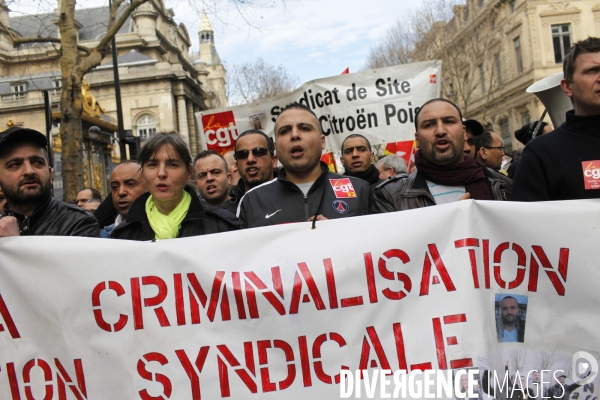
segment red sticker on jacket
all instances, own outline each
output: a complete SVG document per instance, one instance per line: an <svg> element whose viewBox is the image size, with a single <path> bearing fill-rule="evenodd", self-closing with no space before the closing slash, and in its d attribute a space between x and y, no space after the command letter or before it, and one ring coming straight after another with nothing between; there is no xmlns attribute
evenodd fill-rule
<svg viewBox="0 0 600 400"><path fill-rule="evenodd" d="M593 190L600 189L600 160L595 160L591 161L586 161L582 162L582 168L583 172L585 189L588 190Z"/></svg>
<svg viewBox="0 0 600 400"><path fill-rule="evenodd" d="M349 178L342 178L340 179L329 179L331 185L337 198L353 198L357 197L356 193L351 182Z"/></svg>

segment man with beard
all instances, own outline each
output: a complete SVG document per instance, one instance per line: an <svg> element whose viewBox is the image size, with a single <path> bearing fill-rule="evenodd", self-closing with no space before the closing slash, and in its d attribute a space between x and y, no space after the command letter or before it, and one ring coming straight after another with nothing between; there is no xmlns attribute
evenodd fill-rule
<svg viewBox="0 0 600 400"><path fill-rule="evenodd" d="M314 112L302 104L292 103L282 110L275 123L275 145L279 159L284 168L279 172L277 178L255 187L246 193L239 204L238 215L247 228L287 223L331 219L370 214L372 201L372 189L368 183L358 178L346 177L330 172L327 165L320 160L325 141L321 126ZM238 165L243 177L243 169L239 163L239 147L237 151Z"/></svg>
<svg viewBox="0 0 600 400"><path fill-rule="evenodd" d="M498 342L517 342L524 343L525 326L525 322L519 318L519 305L517 299L511 296L505 296L500 303L501 319L497 319L496 325L497 329Z"/></svg>
<svg viewBox="0 0 600 400"><path fill-rule="evenodd" d="M275 147L272 141L266 134L259 130L248 130L241 133L236 142L234 156L237 161L237 168L240 178L236 187L230 191L230 202L234 203L236 208L236 214L239 202L246 192L251 189L275 178L278 159L275 153Z"/></svg>
<svg viewBox="0 0 600 400"><path fill-rule="evenodd" d="M111 198L114 208L118 213L114 223L103 228L100 232L101 238L109 238L114 228L126 219L132 204L139 196L147 192L146 184L142 177L141 166L137 163L133 161L124 161L115 167L111 175L110 182Z"/></svg>
<svg viewBox="0 0 600 400"><path fill-rule="evenodd" d="M44 135L34 130L20 127L14 127L0 133L0 186L7 200L3 212L0 216L0 237L34 235L75 236L82 236L99 237L98 223L92 214L76 206L64 203L53 198L51 189L52 175L52 168L48 165L47 141Z"/></svg>
<svg viewBox="0 0 600 400"><path fill-rule="evenodd" d="M390 212L432 206L470 198L480 200L508 200L511 188L511 180L496 172L479 165L470 157L466 157L463 152L466 135L460 110L456 105L445 99L438 98L426 102L415 116L416 140L418 149L414 156L417 170L409 175L400 175L389 179L378 186L375 192L375 210L381 212Z"/></svg>
<svg viewBox="0 0 600 400"><path fill-rule="evenodd" d="M351 134L344 139L341 148L342 155L340 159L345 170L344 175L349 176L356 177L364 180L371 184L374 188L384 180L379 178L380 172L374 164L374 155L369 140L361 134Z"/></svg>

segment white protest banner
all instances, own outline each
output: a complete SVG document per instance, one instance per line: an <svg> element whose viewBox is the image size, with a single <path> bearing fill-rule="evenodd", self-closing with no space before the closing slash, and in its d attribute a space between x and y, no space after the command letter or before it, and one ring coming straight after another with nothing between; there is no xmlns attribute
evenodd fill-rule
<svg viewBox="0 0 600 400"><path fill-rule="evenodd" d="M356 381L364 398L384 398L399 386L373 381L375 371L474 369L481 379L484 370L528 373L537 369L548 371L542 380L554 384L562 369L569 385L587 377L593 380L570 390L581 399L596 398L599 385L597 374L585 375L600 355L599 266L597 253L600 223L600 201L517 203L464 201L411 211L318 222L314 231L308 222L160 242L139 242L84 238L37 237L0 239L0 399L340 399L340 371L347 368L354 377L352 399L357 397ZM369 370L362 381L355 376L358 369ZM413 390L404 397L427 397ZM514 343L499 343L499 336L508 341L514 332Z"/></svg>
<svg viewBox="0 0 600 400"><path fill-rule="evenodd" d="M200 131L203 148L217 151L222 154L233 149L238 135L247 129L259 129L272 136L276 118L285 106L294 102L298 102L312 109L317 116L327 140L327 152L340 150L343 139L350 134L359 133L367 137L373 145L410 140L414 138L414 116L418 108L428 100L440 96L441 61L427 61L323 78L308 82L289 94L243 105L199 112L195 114Z"/></svg>

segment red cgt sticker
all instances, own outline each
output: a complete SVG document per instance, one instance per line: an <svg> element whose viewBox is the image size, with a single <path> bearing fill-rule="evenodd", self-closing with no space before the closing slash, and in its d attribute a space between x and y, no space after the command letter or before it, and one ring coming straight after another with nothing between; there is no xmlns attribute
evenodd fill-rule
<svg viewBox="0 0 600 400"><path fill-rule="evenodd" d="M600 189L600 160L595 160L591 161L586 161L582 162L582 167L584 179L584 185L586 190L595 190Z"/></svg>
<svg viewBox="0 0 600 400"><path fill-rule="evenodd" d="M329 179L331 185L337 198L356 198L357 196L354 188L349 178L343 178L339 179Z"/></svg>

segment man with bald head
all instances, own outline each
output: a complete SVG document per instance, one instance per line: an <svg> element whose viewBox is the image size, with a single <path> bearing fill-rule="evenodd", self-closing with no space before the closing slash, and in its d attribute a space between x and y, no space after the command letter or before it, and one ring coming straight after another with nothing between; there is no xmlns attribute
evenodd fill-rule
<svg viewBox="0 0 600 400"><path fill-rule="evenodd" d="M313 111L300 103L293 103L285 108L279 115L275 124L275 147L278 158L284 168L278 173L277 178L250 189L239 202L238 215L247 228L286 223L339 218L369 214L371 210L372 190L368 183L355 177L346 177L330 172L327 165L320 160L325 143L325 139L319 122Z"/></svg>
<svg viewBox="0 0 600 400"><path fill-rule="evenodd" d="M418 208L447 203L469 198L480 200L507 200L510 194L511 184L510 180L500 174L479 165L470 157L464 155L464 143L466 139L466 130L462 120L462 113L455 104L445 99L439 98L426 101L415 116L415 137L418 149L414 156L417 170L409 175L401 175L392 178L379 185L375 192L375 211L387 212Z"/></svg>
<svg viewBox="0 0 600 400"><path fill-rule="evenodd" d="M126 220L128 214L131 206L136 199L147 191L146 184L142 177L141 169L140 165L132 161L125 161L116 166L111 175L110 182L110 186L113 205L118 214L114 223L104 228L100 231L101 238L110 238L112 232L117 225Z"/></svg>

